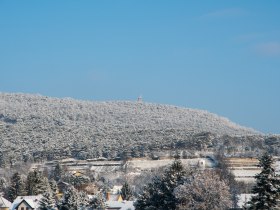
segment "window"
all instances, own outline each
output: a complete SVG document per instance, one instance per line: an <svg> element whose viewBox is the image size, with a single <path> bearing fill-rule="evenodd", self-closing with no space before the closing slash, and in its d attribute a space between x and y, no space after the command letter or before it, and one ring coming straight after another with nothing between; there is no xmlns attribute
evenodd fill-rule
<svg viewBox="0 0 280 210"><path fill-rule="evenodd" d="M21 210L24 210L24 207L21 207Z"/></svg>

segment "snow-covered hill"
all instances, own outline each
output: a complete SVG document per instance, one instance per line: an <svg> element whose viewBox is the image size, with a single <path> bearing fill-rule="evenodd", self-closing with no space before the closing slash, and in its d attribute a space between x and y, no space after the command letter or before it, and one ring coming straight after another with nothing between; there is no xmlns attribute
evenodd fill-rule
<svg viewBox="0 0 280 210"><path fill-rule="evenodd" d="M153 130L176 129L181 129L198 132L207 131L221 135L227 134L230 135L238 135L255 134L258 132L236 124L224 118L206 111L179 107L159 104L144 103L124 101L106 102L98 102L82 101L66 98L62 99L46 97L38 95L20 94L12 94L0 93L0 117L1 123L9 124L18 129L24 128L40 124L47 128L59 126L70 127L75 126L84 127L94 132L101 132L110 133L141 130Z"/></svg>
<svg viewBox="0 0 280 210"><path fill-rule="evenodd" d="M62 153L70 156L74 153L80 153L87 150L87 157L98 156L104 156L104 148L122 148L126 145L132 145L141 144L144 142L162 144L180 139L186 139L190 135L202 132L210 132L215 135L221 136L222 135L239 136L259 134L258 132L248 128L235 124L227 119L205 111L160 104L145 103L126 101L100 102L83 101L66 98L61 99L29 94L20 94L0 93L0 140L2 145L1 150L14 150L15 154L19 153L23 157L30 158L38 153L44 153L45 158L51 159L54 154L49 153L63 148ZM95 155L88 153L92 150Z"/></svg>

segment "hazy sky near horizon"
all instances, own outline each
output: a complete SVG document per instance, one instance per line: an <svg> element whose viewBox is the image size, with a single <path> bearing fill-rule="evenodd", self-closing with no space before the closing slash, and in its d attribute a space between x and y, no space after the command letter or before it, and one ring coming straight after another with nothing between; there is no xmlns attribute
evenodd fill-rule
<svg viewBox="0 0 280 210"><path fill-rule="evenodd" d="M227 1L184 1L157 0L129 1L121 0L95 1L91 0L77 1L66 0L58 1L6 1L2 0L0 6L0 92L39 93L43 95L59 97L70 97L89 100L135 100L141 94L144 101L169 104L206 110L224 116L237 123L268 133L280 133L280 0L264 1L243 0Z"/></svg>

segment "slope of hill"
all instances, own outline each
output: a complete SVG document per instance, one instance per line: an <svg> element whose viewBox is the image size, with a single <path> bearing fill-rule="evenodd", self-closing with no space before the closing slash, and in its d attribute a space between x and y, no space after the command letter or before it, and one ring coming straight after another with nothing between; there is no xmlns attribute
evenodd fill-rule
<svg viewBox="0 0 280 210"><path fill-rule="evenodd" d="M259 134L258 132L238 125L232 122L227 119L205 111L158 104L144 103L124 101L108 102L99 102L81 101L68 98L63 99L47 97L39 95L0 93L0 146L0 158L10 156L9 159L34 159L36 160L57 158L58 155L85 158L90 158L98 156L116 156L120 155L120 149L130 148L129 152L144 153L145 148L161 147L162 149L179 141L190 141L191 137L200 133L210 133L216 136L228 135L231 136L242 136ZM13 150L12 154L6 155L4 154Z"/></svg>

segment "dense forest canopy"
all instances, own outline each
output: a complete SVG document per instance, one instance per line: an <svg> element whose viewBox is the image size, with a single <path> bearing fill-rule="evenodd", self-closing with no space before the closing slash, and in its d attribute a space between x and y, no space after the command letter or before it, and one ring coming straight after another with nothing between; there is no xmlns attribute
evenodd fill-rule
<svg viewBox="0 0 280 210"><path fill-rule="evenodd" d="M112 158L126 155L143 156L151 150L177 148L188 148L201 149L201 141L210 146L217 144L216 139L222 136L227 136L234 139L247 136L255 136L259 138L262 134L252 129L240 126L227 119L205 111L167 105L128 101L100 102L81 101L68 98L59 99L39 95L0 93L0 165L6 165L17 160L31 161L49 160L67 157L73 157L81 159L100 157Z"/></svg>

